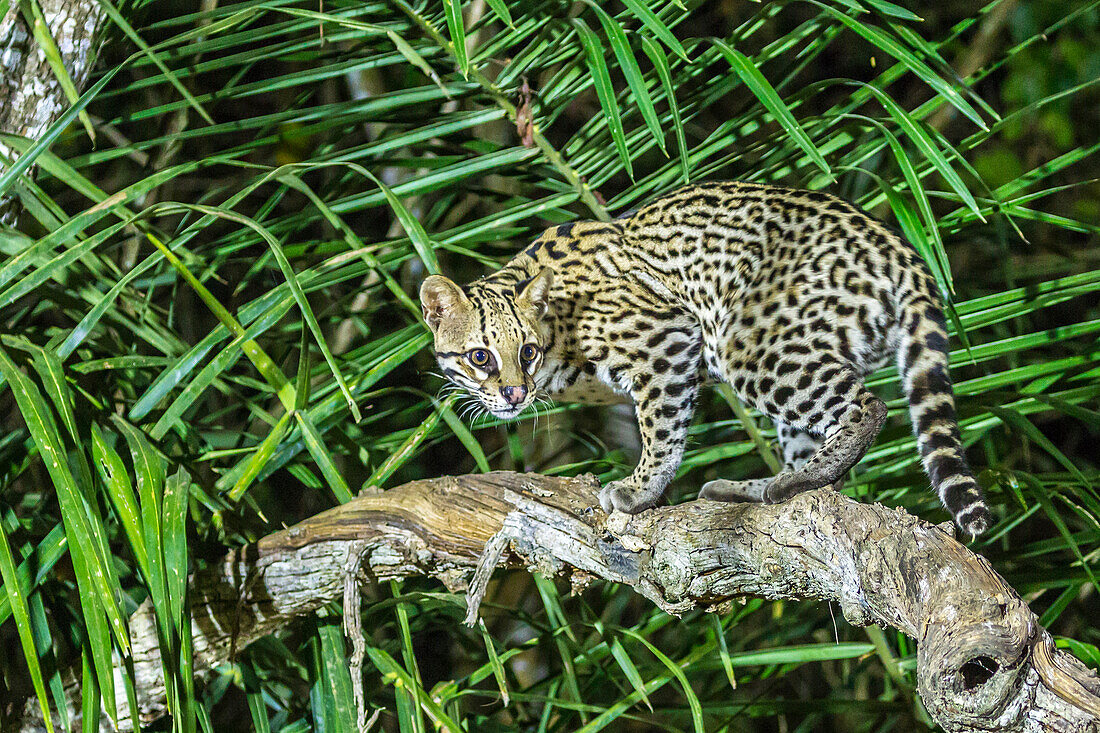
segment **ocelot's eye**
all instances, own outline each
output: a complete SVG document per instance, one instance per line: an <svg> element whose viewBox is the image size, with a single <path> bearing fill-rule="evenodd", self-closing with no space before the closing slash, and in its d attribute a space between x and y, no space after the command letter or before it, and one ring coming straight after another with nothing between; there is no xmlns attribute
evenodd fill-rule
<svg viewBox="0 0 1100 733"><path fill-rule="evenodd" d="M520 351L520 358L525 362L531 362L535 360L539 353L539 348L533 344L525 344Z"/></svg>
<svg viewBox="0 0 1100 733"><path fill-rule="evenodd" d="M485 349L474 349L468 352L467 357L474 366L484 369L489 366L492 360L491 354Z"/></svg>

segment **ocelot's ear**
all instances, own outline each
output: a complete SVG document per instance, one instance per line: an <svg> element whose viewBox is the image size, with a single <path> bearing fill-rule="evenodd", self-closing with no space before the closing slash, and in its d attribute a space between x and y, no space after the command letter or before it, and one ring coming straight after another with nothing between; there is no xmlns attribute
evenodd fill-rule
<svg viewBox="0 0 1100 733"><path fill-rule="evenodd" d="M423 281L420 290L420 299L425 320L433 332L439 328L440 324L464 313L471 307L469 301L458 285L443 275L431 275Z"/></svg>
<svg viewBox="0 0 1100 733"><path fill-rule="evenodd" d="M517 306L533 309L537 318L542 318L547 312L551 287L553 283L554 273L550 268L544 268L529 281L517 298Z"/></svg>

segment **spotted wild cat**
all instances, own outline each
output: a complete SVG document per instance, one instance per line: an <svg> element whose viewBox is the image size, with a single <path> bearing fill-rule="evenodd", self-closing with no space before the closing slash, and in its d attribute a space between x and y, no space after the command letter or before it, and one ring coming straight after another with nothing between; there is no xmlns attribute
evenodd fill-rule
<svg viewBox="0 0 1100 733"><path fill-rule="evenodd" d="M641 435L641 457L630 476L604 485L598 496L604 509L635 513L655 505L679 466L698 391L707 378L728 382L744 402L757 408L776 422L785 463L782 473L765 479L711 481L702 487L700 498L781 502L800 492L836 483L865 454L886 419L886 405L863 386L864 376L896 356L924 465L942 501L963 530L976 537L993 519L966 461L960 439L947 363L947 333L935 282L915 250L884 225L834 195L739 182L686 186L615 222L580 222L551 228L497 272L462 287L442 276L428 276L419 292L425 318L434 334L437 359L445 375L500 418L515 418L539 396L598 404L629 400L634 404Z"/></svg>

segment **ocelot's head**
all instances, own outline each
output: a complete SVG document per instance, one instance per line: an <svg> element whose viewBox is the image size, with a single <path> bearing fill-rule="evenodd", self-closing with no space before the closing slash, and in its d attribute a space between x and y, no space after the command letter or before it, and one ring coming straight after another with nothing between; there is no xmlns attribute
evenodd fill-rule
<svg viewBox="0 0 1100 733"><path fill-rule="evenodd" d="M477 399L481 405L498 418L516 417L536 399L535 376L543 363L545 338L542 321L547 310L553 271L544 268L531 279L514 284L476 282L463 288L444 276L432 275L425 279L420 290L420 298L425 320L433 332L436 358L445 376Z"/></svg>

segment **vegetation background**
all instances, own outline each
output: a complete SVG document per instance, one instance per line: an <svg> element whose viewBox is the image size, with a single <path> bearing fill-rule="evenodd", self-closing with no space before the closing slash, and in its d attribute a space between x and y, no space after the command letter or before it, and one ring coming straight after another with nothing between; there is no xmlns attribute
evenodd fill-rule
<svg viewBox="0 0 1100 733"><path fill-rule="evenodd" d="M1100 666L1097 579L1100 544L1100 191L1096 162L1100 124L1100 3L1081 0L910 1L476 0L205 0L101 1L113 24L88 92L37 144L4 138L38 174L10 165L0 173L0 192L17 195L24 214L0 233L0 530L0 648L23 650L0 660L6 730L29 696L58 700L65 669L82 678L84 715L115 714L111 657L126 658L126 616L148 596L154 601L176 713L150 730L351 731L351 687L338 608L252 646L201 684L191 684L185 576L234 548L349 498L364 487L387 488L413 478L500 469L621 476L631 468L632 425L624 413L561 404L514 423L460 419L461 402L442 396L414 293L425 273L442 270L462 281L492 271L550 224L616 216L686 181L735 178L836 191L900 228L932 265L952 305L953 357L965 443L1000 520L975 546L1029 601L1059 640L1092 667ZM716 613L670 618L624 588L598 583L581 593L522 571L499 575L488 597L486 630L462 628L463 602L431 581L387 585L365 615L374 666L361 682L383 730L909 731L928 724L914 692L914 647L902 634L852 628L827 604L748 601ZM670 501L689 501L704 480L769 472L775 435L766 421L733 411L720 390L706 393ZM940 521L946 519L922 474L892 367L869 380L889 401L893 418L844 491Z"/></svg>

